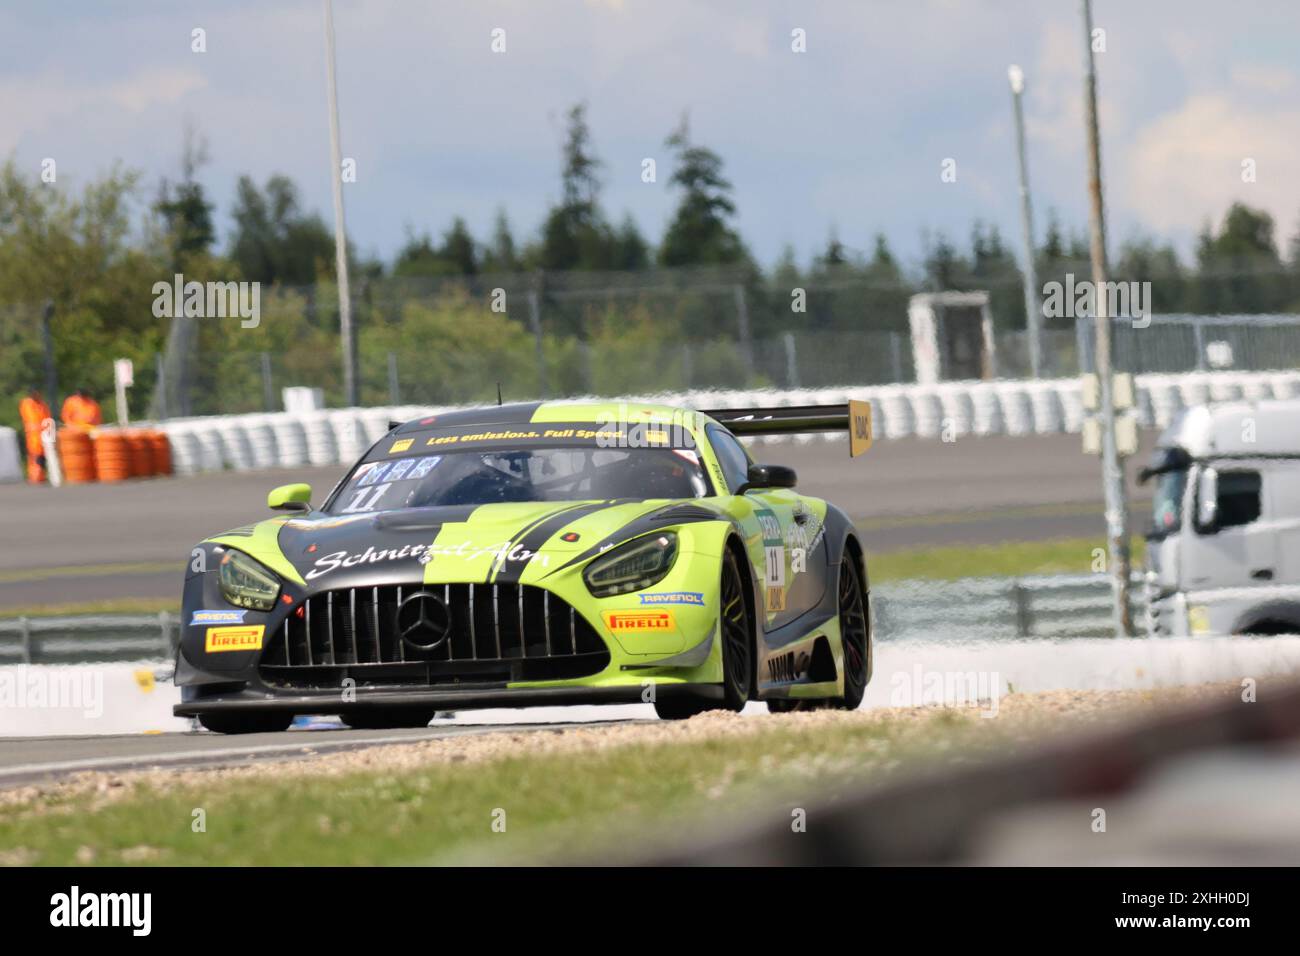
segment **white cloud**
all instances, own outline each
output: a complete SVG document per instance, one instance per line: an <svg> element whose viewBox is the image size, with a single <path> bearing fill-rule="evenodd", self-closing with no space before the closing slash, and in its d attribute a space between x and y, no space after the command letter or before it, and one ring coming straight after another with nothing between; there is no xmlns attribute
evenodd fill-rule
<svg viewBox="0 0 1300 956"><path fill-rule="evenodd" d="M1191 96L1177 109L1159 117L1142 129L1123 153L1121 183L1124 200L1150 228L1157 230L1196 230L1210 216L1219 217L1231 202L1239 200L1269 210L1284 230L1290 226L1300 208L1300 180L1294 174L1295 143L1300 141L1300 110L1293 107L1265 108L1236 93L1216 93ZM1257 182L1242 182L1242 161L1248 158L1256 162Z"/></svg>
<svg viewBox="0 0 1300 956"><path fill-rule="evenodd" d="M112 116L122 109L138 115L154 107L175 104L208 84L198 70L158 67L138 70L121 80L108 84L74 84L52 74L0 82L0 113L7 117L0 129L0 153L9 151L25 138L67 128L76 117L107 113Z"/></svg>

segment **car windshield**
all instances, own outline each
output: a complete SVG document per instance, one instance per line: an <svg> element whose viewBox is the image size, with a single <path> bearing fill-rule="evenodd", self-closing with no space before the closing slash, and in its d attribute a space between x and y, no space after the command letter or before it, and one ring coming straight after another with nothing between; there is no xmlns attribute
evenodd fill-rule
<svg viewBox="0 0 1300 956"><path fill-rule="evenodd" d="M500 503L612 499L696 498L709 493L697 452L692 450L659 448L614 449L590 447L554 447L523 450L460 451L435 455L418 455L364 463L357 468L326 510L332 514L355 514L406 508Z"/></svg>
<svg viewBox="0 0 1300 956"><path fill-rule="evenodd" d="M1160 473L1156 478L1156 484L1153 497L1153 524L1150 532L1151 536L1162 536L1179 532L1181 525L1181 508L1188 475L1187 469L1176 469Z"/></svg>

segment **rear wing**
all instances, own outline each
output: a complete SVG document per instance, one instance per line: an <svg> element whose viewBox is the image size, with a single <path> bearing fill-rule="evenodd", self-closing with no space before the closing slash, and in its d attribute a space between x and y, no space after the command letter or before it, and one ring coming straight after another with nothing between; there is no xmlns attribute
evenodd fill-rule
<svg viewBox="0 0 1300 956"><path fill-rule="evenodd" d="M848 431L850 440L850 456L856 457L870 448L873 440L871 406L869 402L851 400L845 404L831 405L764 407L700 410L701 414L709 416L738 436L790 434L835 431Z"/></svg>

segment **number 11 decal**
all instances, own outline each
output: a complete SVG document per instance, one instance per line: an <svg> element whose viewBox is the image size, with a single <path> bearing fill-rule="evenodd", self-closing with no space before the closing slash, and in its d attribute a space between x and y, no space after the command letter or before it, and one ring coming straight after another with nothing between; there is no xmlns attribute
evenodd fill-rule
<svg viewBox="0 0 1300 956"><path fill-rule="evenodd" d="M349 514L372 511L382 496L391 486L391 481L371 487L358 490L352 500L341 512Z"/></svg>

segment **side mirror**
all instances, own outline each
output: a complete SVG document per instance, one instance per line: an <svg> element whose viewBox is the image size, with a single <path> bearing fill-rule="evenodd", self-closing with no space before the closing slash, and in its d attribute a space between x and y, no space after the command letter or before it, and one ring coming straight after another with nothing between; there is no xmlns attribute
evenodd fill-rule
<svg viewBox="0 0 1300 956"><path fill-rule="evenodd" d="M795 488L797 481L796 472L791 468L780 465L751 464L748 469L745 486L739 491L744 492L752 489L775 488Z"/></svg>
<svg viewBox="0 0 1300 956"><path fill-rule="evenodd" d="M1199 474L1197 489L1197 513L1196 518L1198 527L1202 529L1211 529L1217 524L1218 473L1214 468L1208 467L1201 470Z"/></svg>
<svg viewBox="0 0 1300 956"><path fill-rule="evenodd" d="M304 512L310 511L311 485L304 483L296 483L277 487L268 494L267 505L271 510L278 510Z"/></svg>

